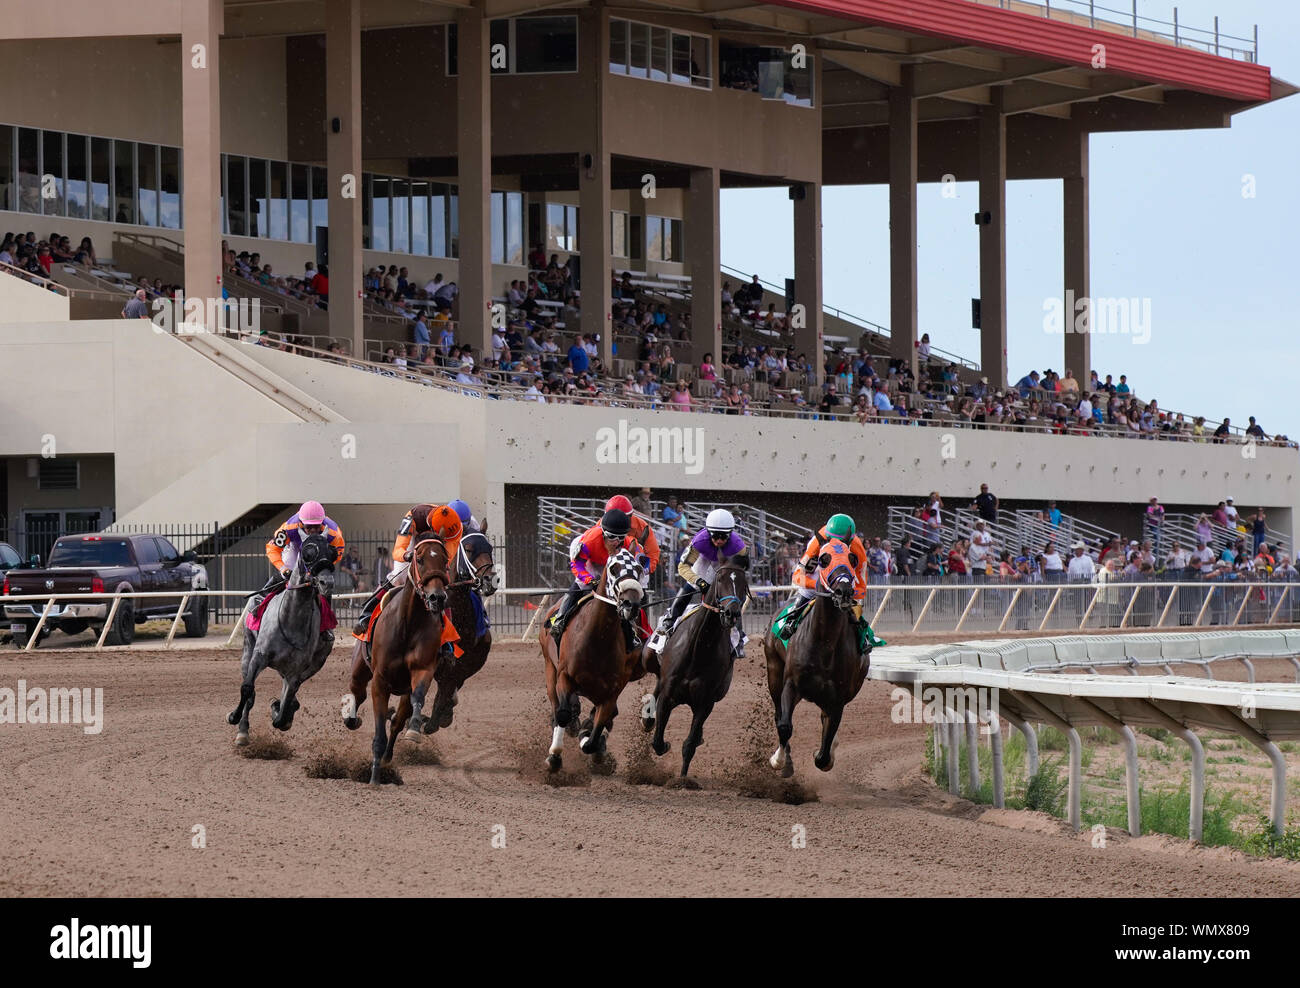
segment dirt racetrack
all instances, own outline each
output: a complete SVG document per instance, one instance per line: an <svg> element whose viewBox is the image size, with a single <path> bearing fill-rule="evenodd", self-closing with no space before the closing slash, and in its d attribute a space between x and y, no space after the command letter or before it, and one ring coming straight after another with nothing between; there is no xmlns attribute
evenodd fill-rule
<svg viewBox="0 0 1300 988"><path fill-rule="evenodd" d="M793 743L799 778L817 799L797 805L751 794L771 776L748 752L769 753L775 742L757 642L752 642L729 696L715 709L693 767L699 790L630 782L661 767L675 773L690 711L676 711L668 731L674 749L647 770L637 702L645 683L629 685L609 744L619 763L613 776L591 776L572 739L566 740L564 785L553 785L541 770L550 732L537 645L497 645L485 669L463 689L454 725L418 746L425 762L435 750L442 764L411 763L410 743L400 742L396 762L405 784L374 789L351 780L309 778L307 766L324 754L357 763L369 755L371 720L350 734L338 717L349 652L341 647L303 693L293 730L283 735L269 727L269 702L279 692L278 676L263 674L252 719L254 745L279 737L293 756L273 761L239 755L224 717L238 699L238 653L219 650L2 653L0 686L103 687L105 711L103 733L88 736L76 725L0 725L0 833L4 847L0 891L5 896L452 895L1008 895L1275 896L1300 894L1300 866L1162 838L1111 834L1104 849L1043 814L990 810L942 793L921 775L924 727L891 724L888 685L870 682L846 713L835 768L827 775L812 768L818 719L814 707L799 706ZM801 826L807 847L791 846ZM207 846L193 847L197 825Z"/></svg>

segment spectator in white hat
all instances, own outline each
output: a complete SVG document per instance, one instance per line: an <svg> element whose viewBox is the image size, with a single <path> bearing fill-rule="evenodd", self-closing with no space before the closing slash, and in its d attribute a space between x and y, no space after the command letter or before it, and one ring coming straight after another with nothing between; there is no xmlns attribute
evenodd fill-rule
<svg viewBox="0 0 1300 988"><path fill-rule="evenodd" d="M1081 540L1074 543L1071 548L1073 554L1067 569L1067 578L1072 582L1092 582L1095 576L1096 566L1092 558L1087 552L1085 543Z"/></svg>
<svg viewBox="0 0 1300 988"><path fill-rule="evenodd" d="M1233 496L1228 496L1225 500L1224 512L1227 515L1229 527L1236 528L1238 521L1238 512L1234 505Z"/></svg>

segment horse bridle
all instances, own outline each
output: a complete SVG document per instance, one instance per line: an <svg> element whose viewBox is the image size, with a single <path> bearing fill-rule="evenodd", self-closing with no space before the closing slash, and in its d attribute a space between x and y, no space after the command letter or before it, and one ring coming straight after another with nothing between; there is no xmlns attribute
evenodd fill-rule
<svg viewBox="0 0 1300 988"><path fill-rule="evenodd" d="M496 587L491 581L495 565L491 559L481 567L475 568L466 550L467 539L463 539L458 547L457 558L457 571L461 568L462 562L464 570L472 574L470 578L450 583L447 587L472 586L483 596L489 596L496 592Z"/></svg>
<svg viewBox="0 0 1300 988"><path fill-rule="evenodd" d="M609 564L614 560L611 558L606 564L602 572L601 585L599 589L593 588L592 592L595 599L613 606L617 609L624 603L619 597L609 597L602 595L601 590L608 590L608 585L612 577ZM638 590L641 583L637 582ZM640 600L636 606L640 607ZM642 593L642 599L644 599L644 593Z"/></svg>
<svg viewBox="0 0 1300 988"><path fill-rule="evenodd" d="M711 604L701 597L700 605L703 609L717 613L721 619L725 611L725 605L731 601L739 602L743 608L749 597L748 592L744 601L736 593L735 574L741 571L739 567L728 566L720 567L716 573L711 589L716 588L721 577L725 574L730 575L733 593L720 597L715 597L715 603Z"/></svg>
<svg viewBox="0 0 1300 988"><path fill-rule="evenodd" d="M418 563L418 547L427 542L435 542L442 547L446 557L446 545L443 539L437 536L427 535L412 546L410 570L408 574L408 581L411 585L413 591L424 603L429 612L440 612L445 605L446 593L451 584L445 572L441 574L435 573L429 575L432 580L441 580L443 585L440 591L437 587L427 593L423 589L424 578L420 574ZM430 598L436 593L441 593L443 600L436 608Z"/></svg>
<svg viewBox="0 0 1300 988"><path fill-rule="evenodd" d="M820 583L826 586L825 590L813 589L813 595L832 599L836 607L842 610L848 610L853 604L851 590L847 600L844 594L831 589L824 575ZM849 575L849 583L851 588L854 582L852 570L846 565L842 563L831 570L832 574L843 568Z"/></svg>

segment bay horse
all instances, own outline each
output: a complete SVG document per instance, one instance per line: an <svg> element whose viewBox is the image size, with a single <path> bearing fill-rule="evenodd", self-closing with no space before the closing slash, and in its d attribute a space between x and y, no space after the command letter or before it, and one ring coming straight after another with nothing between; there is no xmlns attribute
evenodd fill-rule
<svg viewBox="0 0 1300 988"><path fill-rule="evenodd" d="M648 557L625 546L614 553L591 585L593 598L572 613L558 647L550 633L543 631L539 638L545 667L547 693L553 710L553 731L547 761L550 772L562 768L563 733L580 734L578 747L598 764L603 763L606 752L605 735L618 713L616 700L640 665L643 648L630 646L624 626L637 620L645 593L642 580L648 565ZM590 728L580 727L580 696L596 705ZM548 617L558 609L558 603L548 611Z"/></svg>
<svg viewBox="0 0 1300 988"><path fill-rule="evenodd" d="M449 661L444 658L434 670L437 689L430 715L424 722L423 731L428 735L451 725L459 690L469 678L482 669L493 643L482 599L496 593L500 574L495 569L490 540L483 533L469 533L462 537L455 561L454 582L449 586L447 597L453 621L461 636L462 654ZM481 616L484 634L477 634Z"/></svg>
<svg viewBox="0 0 1300 988"><path fill-rule="evenodd" d="M859 654L856 622L852 612L854 604L854 572L860 563L841 540L831 539L821 549L815 583L814 598L786 646L769 626L763 642L769 691L772 698L779 744L769 763L787 778L795 774L790 745L793 711L799 700L807 699L821 708L822 736L813 764L822 772L833 768L835 739L845 707L860 691L869 667L869 653Z"/></svg>
<svg viewBox="0 0 1300 988"><path fill-rule="evenodd" d="M381 762L391 761L394 743L405 726L407 739L419 742L424 718L423 709L428 687L434 679L441 657L444 616L448 612L449 560L447 547L442 538L430 532L416 535L404 585L391 594L372 625L369 693L375 725L372 746L371 785L379 785ZM395 695L401 699L389 733L389 698ZM358 683L354 668L353 685L355 699Z"/></svg>
<svg viewBox="0 0 1300 988"><path fill-rule="evenodd" d="M659 677L654 696L654 735L652 746L657 755L664 755L671 747L664 739L665 726L674 707L688 704L694 716L682 747L681 777L686 777L694 754L701 742L703 727L715 704L725 697L731 684L734 664L732 630L740 624L744 605L749 595L747 578L748 556L740 555L720 560L711 586L697 609L680 619L659 658Z"/></svg>
<svg viewBox="0 0 1300 988"><path fill-rule="evenodd" d="M229 724L237 726L236 744L243 746L249 743L249 716L255 700L255 680L269 666L281 675L283 685L281 696L271 703L271 725L281 731L289 731L300 704L296 697L299 686L322 668L330 653L334 639L322 626L324 614L321 598L328 598L334 589L336 550L325 535L315 534L304 538L286 586L267 601L259 614L244 612L245 632L241 666L242 679L239 704L227 717ZM257 632L250 627L252 622L260 622Z"/></svg>

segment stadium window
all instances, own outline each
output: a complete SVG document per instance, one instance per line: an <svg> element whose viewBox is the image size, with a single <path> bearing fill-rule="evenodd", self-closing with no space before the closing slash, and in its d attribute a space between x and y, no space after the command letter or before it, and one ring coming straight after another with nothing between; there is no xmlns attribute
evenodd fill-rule
<svg viewBox="0 0 1300 988"><path fill-rule="evenodd" d="M371 235L370 249L380 251L390 251L390 207L391 183L387 177L371 176L371 219L370 223Z"/></svg>
<svg viewBox="0 0 1300 988"><path fill-rule="evenodd" d="M628 258L628 245L627 241L628 227L628 215L625 211L612 210L611 215L611 255L615 257Z"/></svg>
<svg viewBox="0 0 1300 988"><path fill-rule="evenodd" d="M628 34L629 22L621 19L611 18L610 25L609 71L614 74L628 74Z"/></svg>
<svg viewBox="0 0 1300 988"><path fill-rule="evenodd" d="M814 107L814 84L813 55L806 56L801 67L794 67L792 55L788 52L783 54L784 62L784 89L783 98L792 105L807 107Z"/></svg>
<svg viewBox="0 0 1300 988"><path fill-rule="evenodd" d="M559 203L547 203L547 232L546 243L548 251L562 251L575 254L578 250L578 207Z"/></svg>
<svg viewBox="0 0 1300 988"><path fill-rule="evenodd" d="M682 220L665 218L664 261L680 262L684 260L683 251Z"/></svg>
<svg viewBox="0 0 1300 988"><path fill-rule="evenodd" d="M289 210L289 239L298 243L310 243L313 239L310 223L310 167L305 165L290 164Z"/></svg>
<svg viewBox="0 0 1300 988"><path fill-rule="evenodd" d="M429 256L429 199L430 183L423 181L412 181L410 188L411 216L411 239L410 252L414 255Z"/></svg>
<svg viewBox="0 0 1300 988"><path fill-rule="evenodd" d="M179 148L163 146L160 149L160 164L159 225L165 228L181 229L183 224L181 193L181 160Z"/></svg>
<svg viewBox="0 0 1300 988"><path fill-rule="evenodd" d="M644 236L642 217L636 214L629 214L628 219L628 243L630 260L641 260L643 256Z"/></svg>
<svg viewBox="0 0 1300 988"><path fill-rule="evenodd" d="M707 88L711 87L711 38L633 21L611 18L610 72L656 81Z"/></svg>
<svg viewBox="0 0 1300 988"><path fill-rule="evenodd" d="M310 217L310 242L315 244L317 228L328 227L328 173L325 168L313 167L310 171L311 204Z"/></svg>
<svg viewBox="0 0 1300 988"><path fill-rule="evenodd" d="M491 259L491 263L500 264L504 263L504 193L492 192L490 196Z"/></svg>
<svg viewBox="0 0 1300 988"><path fill-rule="evenodd" d="M113 218L116 223L136 224L135 180L135 149L134 142L115 140L113 144Z"/></svg>
<svg viewBox="0 0 1300 988"><path fill-rule="evenodd" d="M669 82L669 33L667 29L651 26L651 45L649 78L653 81Z"/></svg>
<svg viewBox="0 0 1300 988"><path fill-rule="evenodd" d="M646 220L646 260L661 260L663 249L663 217L647 215Z"/></svg>
<svg viewBox="0 0 1300 988"><path fill-rule="evenodd" d="M40 132L34 129L19 128L17 141L18 201L20 211L31 213L41 213L41 207Z"/></svg>
<svg viewBox="0 0 1300 988"><path fill-rule="evenodd" d="M158 226L158 203L159 183L158 164L159 148L157 144L136 144L137 175L138 224L149 226Z"/></svg>
<svg viewBox="0 0 1300 988"><path fill-rule="evenodd" d="M88 218L88 146L89 140L86 136L69 134L66 139L66 168L67 214L70 218Z"/></svg>
<svg viewBox="0 0 1300 988"><path fill-rule="evenodd" d="M269 212L267 171L269 162L264 159L249 158L249 202L250 206L249 229L249 236L264 238L268 235Z"/></svg>
<svg viewBox="0 0 1300 988"><path fill-rule="evenodd" d="M246 160L243 156L227 155L225 193L228 222L228 233L233 236L247 236L247 189Z"/></svg>
<svg viewBox="0 0 1300 988"><path fill-rule="evenodd" d="M60 132L42 131L42 176L50 176L53 180L51 190L42 188L42 212L47 215L61 216L65 214L64 138L64 134ZM46 191L52 191L54 195L47 195Z"/></svg>
<svg viewBox="0 0 1300 988"><path fill-rule="evenodd" d="M436 183L431 186L430 201L430 255L436 257L448 257L448 203L448 191L446 186L440 183Z"/></svg>
<svg viewBox="0 0 1300 988"><path fill-rule="evenodd" d="M525 263L524 250L524 219L523 194L518 192L507 192L505 196L505 264L521 266Z"/></svg>
<svg viewBox="0 0 1300 988"><path fill-rule="evenodd" d="M289 199L288 176L288 166L286 162L272 161L270 165L270 171L268 195L269 202L268 235L271 239L284 241L289 239L288 205Z"/></svg>
<svg viewBox="0 0 1300 988"><path fill-rule="evenodd" d="M14 138L15 127L10 126L0 126L0 209L10 211L15 209L14 173L15 175L14 157L16 152Z"/></svg>
<svg viewBox="0 0 1300 988"><path fill-rule="evenodd" d="M391 182L391 251L401 253L410 253L410 218L409 181L395 177Z"/></svg>
<svg viewBox="0 0 1300 988"><path fill-rule="evenodd" d="M577 72L578 21L576 16L540 16L515 18L511 22L515 37L509 47L512 58L512 72L520 74Z"/></svg>
<svg viewBox="0 0 1300 988"><path fill-rule="evenodd" d="M90 141L90 219L98 221L108 221L112 219L111 205L112 159L112 141L106 138L92 137Z"/></svg>
<svg viewBox="0 0 1300 988"><path fill-rule="evenodd" d="M459 258L459 233L458 186L450 186L449 196L448 221L448 258Z"/></svg>

